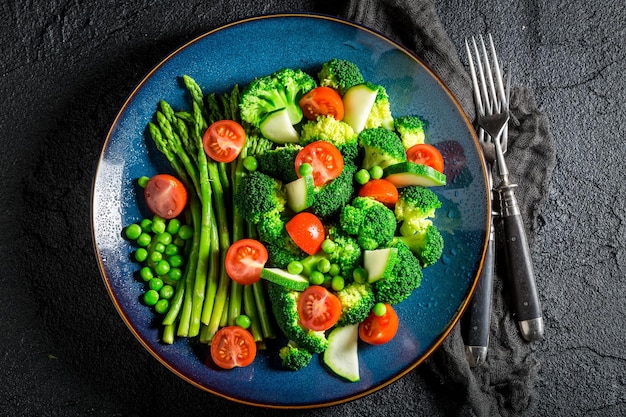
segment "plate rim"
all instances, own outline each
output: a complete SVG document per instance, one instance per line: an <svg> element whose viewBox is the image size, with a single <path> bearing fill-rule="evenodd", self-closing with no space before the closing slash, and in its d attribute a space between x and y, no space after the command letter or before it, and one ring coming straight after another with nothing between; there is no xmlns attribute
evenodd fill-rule
<svg viewBox="0 0 626 417"><path fill-rule="evenodd" d="M96 238L96 219L95 209L96 183L107 146L120 119L133 99L149 79L164 65L175 56L190 46L213 34L231 27L261 20L288 18L307 18L324 20L349 26L377 37L410 56L432 77L452 101L459 112L472 137L472 143L480 155L480 148L475 129L457 98L441 78L413 51L379 31L358 23L340 17L311 12L280 12L253 16L229 22L192 38L169 53L144 75L127 96L112 122L103 142L92 181L90 207L92 245L95 253L101 278L107 290L108 295L126 326L140 343L158 362L180 378L201 390L236 403L258 407L274 409L311 409L339 405L365 397L397 381L418 367L438 349L456 326L465 311L476 288L480 274L484 264L492 216L486 215L486 226L483 232L483 243L475 275L472 279L467 294L446 328L433 342L431 346L418 359L407 366L403 371L372 387L339 399L302 404L288 405L257 402L235 397L212 389L188 377L169 363L149 345L133 326L116 298L107 275ZM487 169L482 158L480 164L483 183L486 191L487 214L492 210L487 179Z"/></svg>

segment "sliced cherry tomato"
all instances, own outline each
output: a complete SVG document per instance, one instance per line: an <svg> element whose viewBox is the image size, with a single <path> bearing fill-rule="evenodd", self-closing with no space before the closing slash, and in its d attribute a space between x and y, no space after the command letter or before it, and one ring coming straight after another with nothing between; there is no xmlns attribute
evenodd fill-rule
<svg viewBox="0 0 626 417"><path fill-rule="evenodd" d="M389 342L396 335L399 324L399 320L397 314L391 305L385 304L386 309L384 315L378 316L371 312L369 316L364 321L359 324L359 336L364 342L375 345L379 345Z"/></svg>
<svg viewBox="0 0 626 417"><path fill-rule="evenodd" d="M301 324L307 328L316 331L324 331L334 326L338 321L341 315L341 303L338 297L323 287L318 285L312 285L300 294L298 301L298 311Z"/></svg>
<svg viewBox="0 0 626 417"><path fill-rule="evenodd" d="M144 190L144 197L147 205L151 212L165 219L170 219L178 216L184 208L187 202L187 192L182 182L175 177L168 174L155 174L147 183Z"/></svg>
<svg viewBox="0 0 626 417"><path fill-rule="evenodd" d="M234 325L221 328L214 336L211 343L211 357L217 366L226 369L231 369L235 367L244 367L249 365L254 361L257 350L256 344L253 337L249 331L239 326Z"/></svg>
<svg viewBox="0 0 626 417"><path fill-rule="evenodd" d="M330 143L325 141L317 141L307 145L297 153L295 164L295 171L300 178L299 168L302 164L307 163L311 165L313 169L314 186L321 186L340 175L343 169L344 165L343 157L337 147Z"/></svg>
<svg viewBox="0 0 626 417"><path fill-rule="evenodd" d="M252 239L240 239L230 246L225 257L225 265L226 271L230 278L243 285L251 284L259 280L261 271L268 259L268 253L264 245L259 241Z"/></svg>
<svg viewBox="0 0 626 417"><path fill-rule="evenodd" d="M338 92L329 87L321 86L322 87L317 87L307 93L300 99L299 104L305 117L310 120L316 120L318 116L331 116L340 121L344 118L344 107L342 99Z"/></svg>
<svg viewBox="0 0 626 417"><path fill-rule="evenodd" d="M207 155L214 160L218 162L231 162L236 159L245 144L246 134L242 126L238 123L232 120L219 120L210 125L203 137L203 147Z"/></svg>
<svg viewBox="0 0 626 417"><path fill-rule="evenodd" d="M359 190L358 196L363 197L371 197L388 206L394 206L398 199L399 195L396 185L385 179L373 179L364 184Z"/></svg>
<svg viewBox="0 0 626 417"><path fill-rule="evenodd" d="M296 215L286 223L285 227L289 235L299 248L300 248L309 255L313 255L319 251L325 238L324 226L319 218L313 214L308 212L301 212Z"/></svg>
<svg viewBox="0 0 626 417"><path fill-rule="evenodd" d="M428 144L416 144L407 150L407 160L415 163L427 165L438 171L443 173L444 167L444 161L442 155L438 149L432 145Z"/></svg>

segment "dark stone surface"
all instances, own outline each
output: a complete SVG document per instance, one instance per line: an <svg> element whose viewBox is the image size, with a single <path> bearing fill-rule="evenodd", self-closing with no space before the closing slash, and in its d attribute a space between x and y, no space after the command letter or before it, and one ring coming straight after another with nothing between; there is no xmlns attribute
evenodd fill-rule
<svg viewBox="0 0 626 417"><path fill-rule="evenodd" d="M451 386L416 395L416 372L365 398L328 409L291 412L270 411L235 404L196 389L168 372L141 347L118 317L106 293L93 257L89 221L90 187L102 141L119 108L136 83L174 48L206 31L247 16L278 11L312 11L336 14L341 5L328 2L279 0L253 6L240 2L170 2L113 0L89 5L79 1L56 0L3 3L0 30L3 111L0 121L2 144L0 167L4 187L0 197L1 242L0 315L1 415L27 416L216 415L345 415L446 415L445 394L458 395ZM624 252L626 183L624 179L625 128L622 119L626 90L623 39L626 34L626 8L618 1L597 2L465 1L443 0L436 3L440 17L460 51L466 36L490 31L502 47L501 58L515 63L515 81L534 90L537 102L549 117L558 152L551 186L531 244L546 324L546 339L535 346L541 364L534 416L626 416L626 256ZM63 170L63 182L50 185L51 169Z"/></svg>

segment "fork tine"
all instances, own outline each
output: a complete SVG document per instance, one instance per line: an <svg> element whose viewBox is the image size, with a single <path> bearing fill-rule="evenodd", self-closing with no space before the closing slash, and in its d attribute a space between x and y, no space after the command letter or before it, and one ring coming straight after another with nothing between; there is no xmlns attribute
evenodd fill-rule
<svg viewBox="0 0 626 417"><path fill-rule="evenodd" d="M496 93L496 88L494 83L493 76L492 65L489 58L484 40L482 36L480 36L480 44L482 52L484 71L487 75L486 82L482 81L486 88L489 87L488 91L490 104L492 102L492 109L493 113L501 111L501 103L498 99Z"/></svg>
<svg viewBox="0 0 626 417"><path fill-rule="evenodd" d="M472 41L477 62L477 66L479 75L480 76L479 91L482 97L484 109L483 115L490 115L493 113L493 109L492 100L490 100L489 95L487 88L487 84L485 80L485 76L484 65L483 61L474 37L472 37Z"/></svg>
<svg viewBox="0 0 626 417"><path fill-rule="evenodd" d="M483 115L485 113L485 109L479 92L478 79L477 81L476 71L467 39L465 39L465 43L466 51L469 63L470 71L473 87L473 91L475 102L477 109L476 109L479 115Z"/></svg>
<svg viewBox="0 0 626 417"><path fill-rule="evenodd" d="M504 104L508 102L503 84L502 74L502 70L500 66L494 44L491 34L488 35L489 38L490 48L493 59L493 66L496 79L497 87L497 91L500 97L500 102Z"/></svg>

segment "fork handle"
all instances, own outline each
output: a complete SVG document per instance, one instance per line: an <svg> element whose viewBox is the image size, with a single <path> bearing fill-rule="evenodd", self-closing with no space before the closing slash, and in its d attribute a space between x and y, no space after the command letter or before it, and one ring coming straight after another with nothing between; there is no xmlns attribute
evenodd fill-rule
<svg viewBox="0 0 626 417"><path fill-rule="evenodd" d="M536 286L533 265L523 222L514 192L515 184L509 184L500 189L501 207L501 215L504 230L508 272L513 288L514 307L521 334L528 341L535 341L543 338L544 328L541 308Z"/></svg>
<svg viewBox="0 0 626 417"><path fill-rule="evenodd" d="M491 311L493 280L495 256L495 249L494 228L492 224L482 269L473 295L470 301L467 313L468 317L467 319L466 354L468 361L473 368L479 366L486 361L489 337L491 318Z"/></svg>

